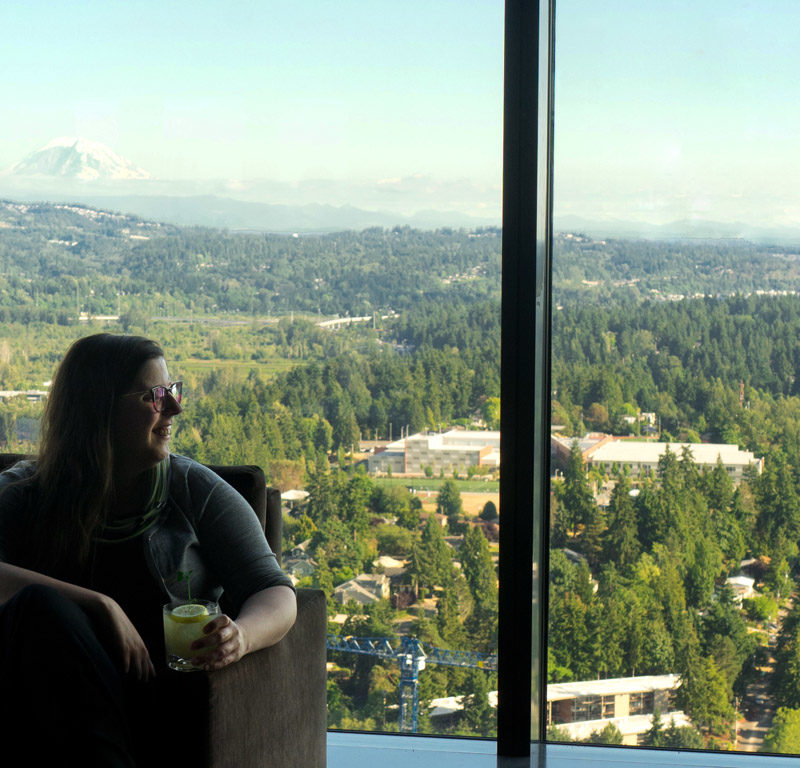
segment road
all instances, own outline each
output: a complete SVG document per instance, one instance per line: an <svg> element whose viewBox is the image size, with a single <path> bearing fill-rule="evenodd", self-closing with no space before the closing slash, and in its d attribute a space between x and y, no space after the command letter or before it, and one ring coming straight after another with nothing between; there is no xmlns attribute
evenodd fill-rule
<svg viewBox="0 0 800 768"><path fill-rule="evenodd" d="M771 654L767 673L749 686L742 707L744 718L738 721L737 726L738 741L737 749L746 752L759 752L762 746L764 738L771 725L775 709L769 691L769 687L774 661ZM774 647L774 640L769 644Z"/></svg>
<svg viewBox="0 0 800 768"><path fill-rule="evenodd" d="M737 722L737 749L746 752L758 752L762 747L764 738L771 725L775 710L774 702L770 693L771 680L775 670L775 660L774 655L777 639L783 619L792 607L795 596L789 598L786 606L779 610L777 626L769 630L768 655L764 664L759 669L764 673L748 687L741 709L744 717Z"/></svg>

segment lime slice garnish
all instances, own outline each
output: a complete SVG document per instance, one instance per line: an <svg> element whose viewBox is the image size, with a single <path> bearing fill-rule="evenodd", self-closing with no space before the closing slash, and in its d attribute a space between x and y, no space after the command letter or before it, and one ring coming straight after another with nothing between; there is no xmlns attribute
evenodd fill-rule
<svg viewBox="0 0 800 768"><path fill-rule="evenodd" d="M201 604L183 604L171 610L171 618L175 621L181 623L194 623L202 621L209 616L208 608Z"/></svg>

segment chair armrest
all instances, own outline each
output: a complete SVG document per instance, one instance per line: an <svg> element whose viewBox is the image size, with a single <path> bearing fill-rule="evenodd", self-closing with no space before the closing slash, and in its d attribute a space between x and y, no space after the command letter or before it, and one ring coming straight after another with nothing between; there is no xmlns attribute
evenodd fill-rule
<svg viewBox="0 0 800 768"><path fill-rule="evenodd" d="M218 768L324 768L326 761L327 700L326 687L326 642L327 620L325 595L321 590L300 589L297 593L297 620L285 637L276 645L248 655L235 664L206 675L209 692L208 765Z"/></svg>

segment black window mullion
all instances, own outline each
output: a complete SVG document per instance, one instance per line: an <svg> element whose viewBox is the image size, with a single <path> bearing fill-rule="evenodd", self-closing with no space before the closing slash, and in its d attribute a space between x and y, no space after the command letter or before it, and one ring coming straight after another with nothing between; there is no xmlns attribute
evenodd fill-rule
<svg viewBox="0 0 800 768"><path fill-rule="evenodd" d="M549 478L550 342L550 275L552 160L552 40L554 9L552 0L506 0L505 49L501 399L501 513L500 542L498 754L502 756L528 755L531 739L541 739L546 708L544 669L546 646L546 563Z"/></svg>

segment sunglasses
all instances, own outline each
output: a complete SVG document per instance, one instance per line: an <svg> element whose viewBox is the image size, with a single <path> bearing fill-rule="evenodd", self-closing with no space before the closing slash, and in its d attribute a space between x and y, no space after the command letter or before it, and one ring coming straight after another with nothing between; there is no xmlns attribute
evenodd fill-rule
<svg viewBox="0 0 800 768"><path fill-rule="evenodd" d="M134 396L149 393L152 400L154 411L159 413L163 411L166 398L168 394L174 399L176 403L180 404L182 400L182 381L175 381L167 386L159 385L149 389L125 394L122 397Z"/></svg>

